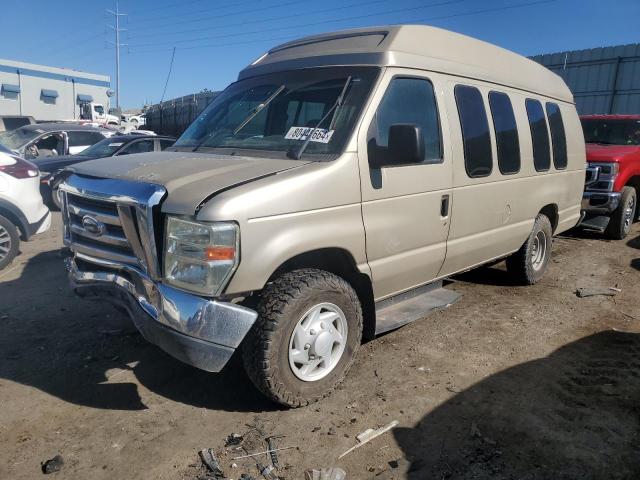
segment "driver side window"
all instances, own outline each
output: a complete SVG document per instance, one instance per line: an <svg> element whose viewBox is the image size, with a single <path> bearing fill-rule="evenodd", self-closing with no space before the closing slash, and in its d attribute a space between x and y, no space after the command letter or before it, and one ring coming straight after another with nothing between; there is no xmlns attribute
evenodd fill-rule
<svg viewBox="0 0 640 480"><path fill-rule="evenodd" d="M424 163L439 163L443 161L440 128L436 101L433 86L429 80L411 77L396 77L390 83L369 129L367 145L376 149L387 149L389 130L393 124L412 124L421 128L425 146Z"/></svg>

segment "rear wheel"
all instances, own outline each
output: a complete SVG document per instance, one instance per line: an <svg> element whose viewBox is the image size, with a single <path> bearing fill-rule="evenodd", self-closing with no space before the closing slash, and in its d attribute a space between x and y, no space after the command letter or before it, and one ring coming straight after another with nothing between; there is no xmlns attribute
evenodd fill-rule
<svg viewBox="0 0 640 480"><path fill-rule="evenodd" d="M18 252L20 239L19 238L19 234L16 227L6 218L0 215L0 270L8 266L14 259Z"/></svg>
<svg viewBox="0 0 640 480"><path fill-rule="evenodd" d="M536 218L532 231L526 242L522 245L520 249L507 258L506 263L508 272L520 283L528 285L537 283L543 276L546 271L551 254L552 240L552 229L551 224L547 216L543 214L539 214Z"/></svg>
<svg viewBox="0 0 640 480"><path fill-rule="evenodd" d="M629 186L625 186L622 191L620 203L618 207L611 215L609 222L605 231L606 236L612 239L621 240L627 236L631 228L632 223L636 217L637 199L635 188Z"/></svg>
<svg viewBox="0 0 640 480"><path fill-rule="evenodd" d="M362 314L359 300L353 288L343 279L325 271L313 269L303 269L284 274L264 289L258 310L259 316L243 347L243 359L248 375L259 390L275 401L291 407L304 406L329 394L343 379L352 364L362 336Z"/></svg>

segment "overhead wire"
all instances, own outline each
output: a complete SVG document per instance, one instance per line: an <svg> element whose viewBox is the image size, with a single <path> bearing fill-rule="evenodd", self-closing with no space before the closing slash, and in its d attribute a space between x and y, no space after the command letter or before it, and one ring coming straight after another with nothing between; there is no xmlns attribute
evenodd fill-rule
<svg viewBox="0 0 640 480"><path fill-rule="evenodd" d="M389 10L382 12L363 14L337 19L324 20L300 24L296 24L297 29L305 27L349 21L372 17L419 10L441 6L449 5L466 1L467 0L446 0L437 3L433 3L411 7L407 7L399 9ZM213 39L235 37L283 30L283 27L272 27L272 28L215 35L209 35L195 38L160 42L135 44L131 44L131 47L145 47L152 46L194 42Z"/></svg>
<svg viewBox="0 0 640 480"><path fill-rule="evenodd" d="M450 14L408 19L404 21L390 23L394 25L410 22L426 22L482 14L527 7L549 3L554 3L559 0L538 0L512 5L503 5L503 6ZM289 35L241 41L198 45L190 45L179 47L179 50L190 50L208 48L217 48L258 43L281 40L290 40L301 37L298 33ZM171 48L149 48L151 49L131 50L130 55L145 53L172 51ZM343 20L333 20L321 23L337 23ZM357 18L364 18L362 16Z"/></svg>

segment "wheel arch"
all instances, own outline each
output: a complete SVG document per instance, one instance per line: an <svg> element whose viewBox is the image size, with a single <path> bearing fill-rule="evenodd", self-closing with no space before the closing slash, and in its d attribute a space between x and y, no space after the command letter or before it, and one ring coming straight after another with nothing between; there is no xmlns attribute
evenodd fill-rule
<svg viewBox="0 0 640 480"><path fill-rule="evenodd" d="M558 208L557 204L552 203L544 206L539 212L539 214L544 214L549 220L551 224L552 228L552 233L555 233L557 228L559 219Z"/></svg>
<svg viewBox="0 0 640 480"><path fill-rule="evenodd" d="M636 192L636 197L640 197L640 175L634 175L629 178L626 183L625 186L630 186L634 188Z"/></svg>
<svg viewBox="0 0 640 480"><path fill-rule="evenodd" d="M4 216L14 224L18 229L20 233L20 238L25 241L29 239L29 226L28 222L26 218L18 208L12 204L0 198L0 215Z"/></svg>
<svg viewBox="0 0 640 480"><path fill-rule="evenodd" d="M342 278L350 284L355 291L361 303L363 315L363 340L367 341L373 339L375 335L375 305L371 280L368 275L360 272L353 256L349 251L338 247L328 247L309 251L295 255L281 264L270 276L269 282L281 275L291 271L306 268L313 268L326 271Z"/></svg>

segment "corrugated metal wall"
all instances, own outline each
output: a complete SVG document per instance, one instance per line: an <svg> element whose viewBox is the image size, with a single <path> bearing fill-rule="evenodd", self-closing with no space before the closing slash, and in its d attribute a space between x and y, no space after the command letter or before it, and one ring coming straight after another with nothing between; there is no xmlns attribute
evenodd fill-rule
<svg viewBox="0 0 640 480"><path fill-rule="evenodd" d="M220 92L214 92L206 91L170 100L150 106L145 112L146 122L146 126L157 133L176 137L180 136L191 123L211 102Z"/></svg>
<svg viewBox="0 0 640 480"><path fill-rule="evenodd" d="M640 113L640 44L623 45L540 55L531 57L534 61L542 64L562 77L573 92L579 114L606 113L635 114Z"/></svg>

